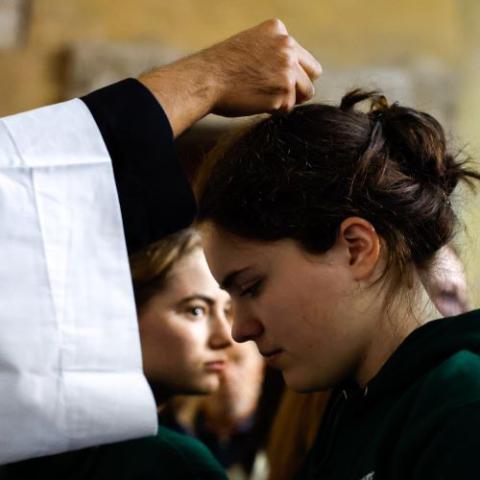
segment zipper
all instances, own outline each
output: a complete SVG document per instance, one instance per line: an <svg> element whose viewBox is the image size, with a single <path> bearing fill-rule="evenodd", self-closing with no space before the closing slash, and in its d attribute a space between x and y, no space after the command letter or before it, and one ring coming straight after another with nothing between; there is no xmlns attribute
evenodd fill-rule
<svg viewBox="0 0 480 480"><path fill-rule="evenodd" d="M331 454L336 436L335 434L338 423L345 406L349 398L347 391L343 388L333 399L322 427L321 427L318 438L318 444L320 448L318 457L316 456L314 451L312 449L312 453L315 458L314 465L317 467L312 470L321 469L323 465L327 462Z"/></svg>
<svg viewBox="0 0 480 480"><path fill-rule="evenodd" d="M364 399L368 396L368 385L363 390L356 390L349 392L348 388L343 388L332 398L332 402L328 410L319 432L317 439L313 445L318 445L318 449L312 449L311 454L311 470L314 474L321 470L328 461L332 453L338 431L337 427L345 411L346 407L354 402Z"/></svg>

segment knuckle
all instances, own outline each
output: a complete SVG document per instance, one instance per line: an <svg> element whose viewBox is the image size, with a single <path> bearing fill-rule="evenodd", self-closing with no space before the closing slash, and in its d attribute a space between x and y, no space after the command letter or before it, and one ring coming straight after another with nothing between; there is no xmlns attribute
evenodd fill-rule
<svg viewBox="0 0 480 480"><path fill-rule="evenodd" d="M280 59L281 65L282 67L288 70L291 70L296 64L296 58L289 52L284 52L286 51L282 52L280 56L281 60Z"/></svg>
<svg viewBox="0 0 480 480"><path fill-rule="evenodd" d="M281 96L285 95L289 95L296 86L296 82L292 75L284 74L286 75L279 75L276 82L274 86L275 94Z"/></svg>
<svg viewBox="0 0 480 480"><path fill-rule="evenodd" d="M287 74L286 74L283 80L284 88L289 92L296 87L296 79L294 74L290 72Z"/></svg>
<svg viewBox="0 0 480 480"><path fill-rule="evenodd" d="M286 30L284 24L280 19L276 18L271 18L265 22L266 24L272 31L277 32L281 32Z"/></svg>
<svg viewBox="0 0 480 480"><path fill-rule="evenodd" d="M284 38L292 38L290 37L283 37L280 43L278 50L278 54L281 60L283 66L287 68L291 68L295 65L297 61L297 57L293 41L287 40Z"/></svg>
<svg viewBox="0 0 480 480"><path fill-rule="evenodd" d="M281 35L279 36L279 40L280 46L284 49L289 52L293 50L295 47L295 41L291 35L285 34L286 35Z"/></svg>

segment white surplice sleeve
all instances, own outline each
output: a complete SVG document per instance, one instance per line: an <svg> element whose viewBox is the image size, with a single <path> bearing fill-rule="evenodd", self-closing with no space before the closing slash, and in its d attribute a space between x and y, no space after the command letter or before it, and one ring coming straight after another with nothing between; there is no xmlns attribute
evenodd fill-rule
<svg viewBox="0 0 480 480"><path fill-rule="evenodd" d="M122 217L112 162L108 149L115 149L114 141L106 142L92 113L82 100L75 100L4 118L0 122L0 464L105 443L155 434L157 428L156 409L151 391L142 372L140 344ZM123 202L128 208L128 197Z"/></svg>

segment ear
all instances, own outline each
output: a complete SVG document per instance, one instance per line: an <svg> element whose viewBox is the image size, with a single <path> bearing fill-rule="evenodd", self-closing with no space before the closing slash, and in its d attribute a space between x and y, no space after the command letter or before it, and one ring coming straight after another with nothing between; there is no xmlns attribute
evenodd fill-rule
<svg viewBox="0 0 480 480"><path fill-rule="evenodd" d="M380 239L372 224L363 218L357 217L349 217L341 223L336 243L340 243L346 253L351 271L355 280L367 280L371 278L374 273L379 260L381 244Z"/></svg>

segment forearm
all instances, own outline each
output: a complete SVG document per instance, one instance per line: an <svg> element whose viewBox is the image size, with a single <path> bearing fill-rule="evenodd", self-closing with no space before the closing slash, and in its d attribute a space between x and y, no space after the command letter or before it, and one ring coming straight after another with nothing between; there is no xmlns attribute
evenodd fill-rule
<svg viewBox="0 0 480 480"><path fill-rule="evenodd" d="M182 132L212 111L215 100L216 89L218 88L211 71L212 66L196 56L190 56L171 65L154 70L140 76L139 81L149 89L162 107L170 123L174 138L178 137Z"/></svg>

